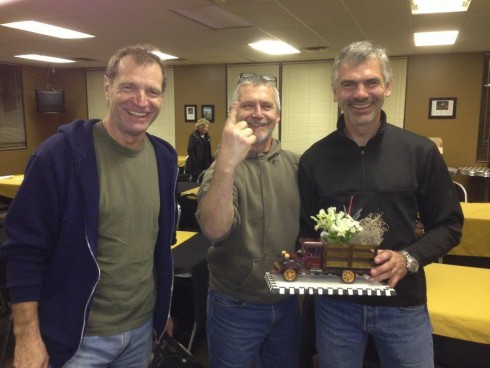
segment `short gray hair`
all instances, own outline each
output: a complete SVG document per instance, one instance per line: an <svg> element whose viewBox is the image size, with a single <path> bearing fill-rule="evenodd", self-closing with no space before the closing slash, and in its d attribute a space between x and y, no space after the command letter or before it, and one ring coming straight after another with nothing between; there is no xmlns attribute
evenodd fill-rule
<svg viewBox="0 0 490 368"><path fill-rule="evenodd" d="M374 57L379 63L383 76L383 82L386 83L391 82L392 78L392 71L389 58L387 54L387 50L375 42L367 40L368 41L360 41L351 43L342 49L337 55L333 63L332 76L332 87L336 89L339 75L339 69L342 62L346 62L354 65L358 65Z"/></svg>
<svg viewBox="0 0 490 368"><path fill-rule="evenodd" d="M277 109L280 113L281 109L281 104L280 99L279 92L274 82L263 78L259 74L254 76L246 79L240 82L235 89L233 96L233 101L237 101L238 99L241 87L247 85L260 86L264 85L265 86L271 86L273 90Z"/></svg>

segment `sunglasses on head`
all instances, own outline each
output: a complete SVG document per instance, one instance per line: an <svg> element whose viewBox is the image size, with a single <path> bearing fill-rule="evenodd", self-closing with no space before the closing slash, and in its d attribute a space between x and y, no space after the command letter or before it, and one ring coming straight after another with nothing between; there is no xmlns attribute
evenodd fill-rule
<svg viewBox="0 0 490 368"><path fill-rule="evenodd" d="M238 84L242 83L244 81L256 78L259 78L264 81L272 83L276 83L277 82L277 78L273 76L265 75L259 75L252 73L241 73L239 77Z"/></svg>

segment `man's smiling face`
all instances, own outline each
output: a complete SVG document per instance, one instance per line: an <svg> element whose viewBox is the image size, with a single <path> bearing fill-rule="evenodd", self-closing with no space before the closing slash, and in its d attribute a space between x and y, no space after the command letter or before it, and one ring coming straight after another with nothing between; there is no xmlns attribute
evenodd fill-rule
<svg viewBox="0 0 490 368"><path fill-rule="evenodd" d="M374 57L364 62L357 65L350 64L345 62L340 65L338 77L334 90L334 100L338 102L340 107L344 113L346 124L361 125L379 124L380 120L381 110L384 103L384 98L391 94L391 82L384 83L383 75L379 63Z"/></svg>
<svg viewBox="0 0 490 368"><path fill-rule="evenodd" d="M256 137L256 141L252 148L254 151L263 152L268 152L271 146L272 138L272 133L276 125L280 120L280 113L276 104L274 91L272 87L268 85L260 85L256 86L252 84L246 84L241 87L238 100L239 104L237 116L238 120L246 121Z"/></svg>
<svg viewBox="0 0 490 368"><path fill-rule="evenodd" d="M161 67L156 63L137 64L131 55L122 58L119 64L118 72L112 83L105 81L105 90L109 105L109 115L106 123L111 125L111 132L115 132L118 137L114 137L119 143L121 137L123 140L142 139L147 129L157 117L160 111L163 99L162 83L164 77Z"/></svg>

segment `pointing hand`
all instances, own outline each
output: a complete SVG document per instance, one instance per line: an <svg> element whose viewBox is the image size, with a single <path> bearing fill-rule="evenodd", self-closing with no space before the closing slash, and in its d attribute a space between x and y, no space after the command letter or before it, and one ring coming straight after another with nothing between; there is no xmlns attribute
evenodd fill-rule
<svg viewBox="0 0 490 368"><path fill-rule="evenodd" d="M253 129L249 128L246 121L237 121L238 102L234 101L232 104L226 121L224 126L221 143L220 151L218 155L220 160L227 163L233 169L245 159L252 146L256 142L256 137L253 133Z"/></svg>

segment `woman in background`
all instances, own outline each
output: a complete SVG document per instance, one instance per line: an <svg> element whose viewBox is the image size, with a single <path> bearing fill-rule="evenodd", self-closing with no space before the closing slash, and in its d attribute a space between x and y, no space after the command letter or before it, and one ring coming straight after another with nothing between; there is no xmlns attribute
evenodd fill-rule
<svg viewBox="0 0 490 368"><path fill-rule="evenodd" d="M211 153L211 148L210 137L208 133L209 125L209 121L202 117L196 124L196 128L189 137L187 148L188 158L186 162L186 172L192 175L191 180L197 181L201 173L209 167L213 161L213 157Z"/></svg>

